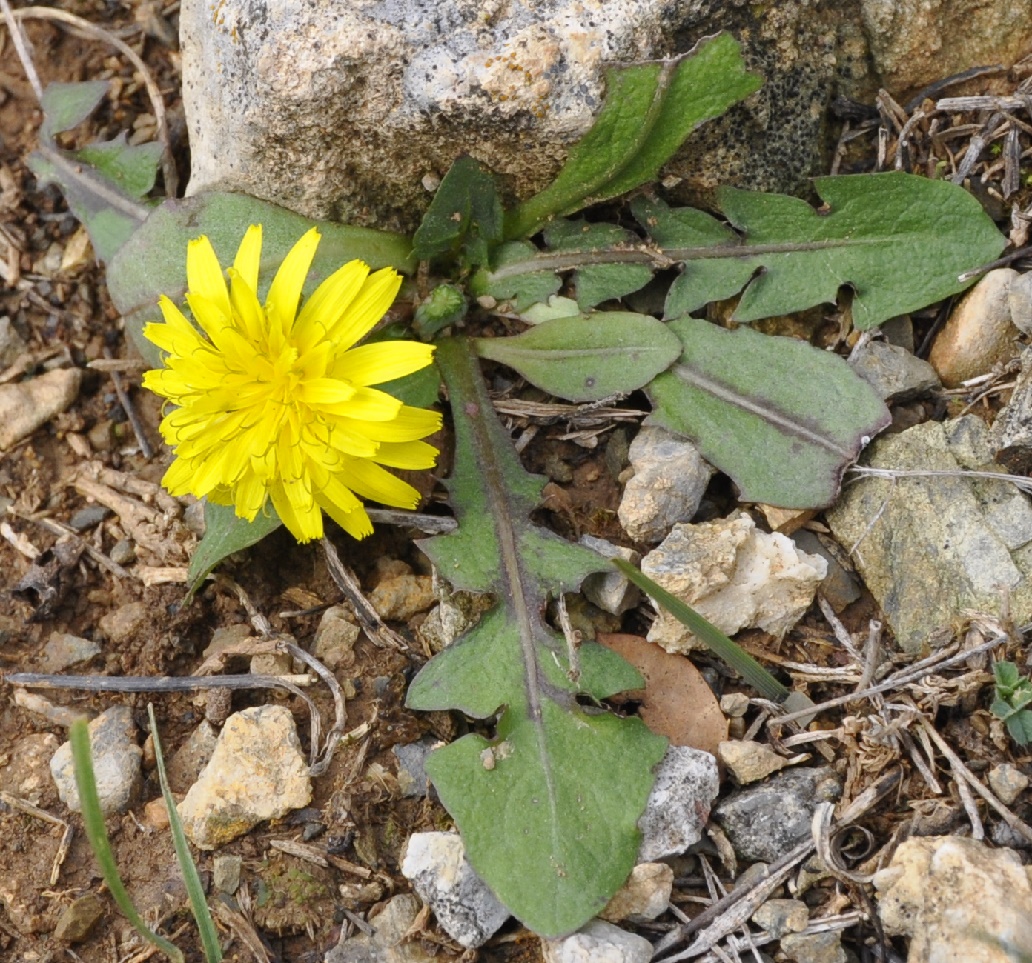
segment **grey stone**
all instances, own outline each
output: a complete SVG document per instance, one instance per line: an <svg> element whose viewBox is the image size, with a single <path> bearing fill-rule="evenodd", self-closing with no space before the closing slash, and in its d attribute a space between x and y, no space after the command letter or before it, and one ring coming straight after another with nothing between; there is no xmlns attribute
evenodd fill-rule
<svg viewBox="0 0 1032 963"><path fill-rule="evenodd" d="M1024 272L1013 279L1008 291L1008 303L1012 321L1021 332L1027 335L1032 334L1032 272Z"/></svg>
<svg viewBox="0 0 1032 963"><path fill-rule="evenodd" d="M1024 790L1028 787L1030 780L1022 771L1012 764L1008 763L1002 763L992 768L987 775L990 787L1004 805L1010 806L1014 804Z"/></svg>
<svg viewBox="0 0 1032 963"><path fill-rule="evenodd" d="M238 855L220 855L213 860L212 878L213 886L217 892L229 895L233 895L239 887L242 865L242 857Z"/></svg>
<svg viewBox="0 0 1032 963"><path fill-rule="evenodd" d="M713 472L712 467L705 462L694 443L659 427L644 426L629 447L629 459L635 475L627 481L618 510L620 523L629 536L637 540L653 544L663 539L675 524L689 521L695 515Z"/></svg>
<svg viewBox="0 0 1032 963"><path fill-rule="evenodd" d="M211 723L206 719L201 721L188 738L172 756L166 769L171 790L175 793L186 793L197 780L211 758L217 742L217 734Z"/></svg>
<svg viewBox="0 0 1032 963"><path fill-rule="evenodd" d="M902 403L942 387L935 369L927 362L916 357L910 352L883 341L870 341L848 360L850 365L859 376L869 383L886 403Z"/></svg>
<svg viewBox="0 0 1032 963"><path fill-rule="evenodd" d="M873 875L879 915L887 935L911 937L907 963L939 963L943 961L963 961L967 963L1007 963L1032 953L1032 886L1028 872L1015 852L1003 849L991 849L982 843L957 836L914 837L901 843L888 866Z"/></svg>
<svg viewBox="0 0 1032 963"><path fill-rule="evenodd" d="M806 928L809 920L809 908L801 900L791 899L770 899L760 906L752 916L752 921L764 929L776 940L788 933L798 933Z"/></svg>
<svg viewBox="0 0 1032 963"><path fill-rule="evenodd" d="M113 512L105 506L97 504L92 504L76 511L69 520L68 525L75 531L79 533L85 532L99 524Z"/></svg>
<svg viewBox="0 0 1032 963"><path fill-rule="evenodd" d="M16 382L0 385L0 451L7 450L58 414L70 407L77 397L81 381L81 371L75 368L63 368L50 371L23 382Z"/></svg>
<svg viewBox="0 0 1032 963"><path fill-rule="evenodd" d="M941 476L896 479L863 478L845 488L839 502L825 514L834 536L847 551L857 544L854 556L859 571L892 628L899 647L914 655L935 637L937 629L951 625L965 609L999 615L1005 612L1020 624L1032 618L1032 511L1028 498L1008 483ZM944 424L929 422L874 442L864 459L872 467L882 469L952 471L977 467L987 453L984 424L972 415Z"/></svg>
<svg viewBox="0 0 1032 963"><path fill-rule="evenodd" d="M268 705L244 710L229 716L219 736L213 755L198 780L177 807L187 835L201 849L211 850L245 833L262 821L281 818L291 811L305 806L311 801L311 781L290 711L283 706Z"/></svg>
<svg viewBox="0 0 1032 963"><path fill-rule="evenodd" d="M414 891L430 906L442 928L448 935L466 948L475 948L486 942L509 917L510 913L498 900L465 859L464 846L460 837L453 833L432 832L413 834L406 843L401 860L401 872L412 884Z"/></svg>
<svg viewBox="0 0 1032 963"><path fill-rule="evenodd" d="M70 666L86 662L100 654L101 648L96 642L61 632L52 632L43 650L42 668L45 672L58 673Z"/></svg>
<svg viewBox="0 0 1032 963"><path fill-rule="evenodd" d="M711 753L682 746L669 746L657 769L655 781L639 823L642 839L638 857L640 862L649 862L681 853L700 839L710 812L710 808L719 791L719 777L716 760Z"/></svg>
<svg viewBox="0 0 1032 963"><path fill-rule="evenodd" d="M745 627L757 627L780 639L802 616L812 602L817 586L828 572L825 559L800 552L787 536L759 531L751 517L743 512L724 519L692 525L676 525L661 545L644 557L640 570L667 590L690 605L723 632L731 636ZM700 644L691 632L667 611L661 610L646 637L672 653L685 653Z"/></svg>
<svg viewBox="0 0 1032 963"><path fill-rule="evenodd" d="M611 922L626 920L637 922L655 919L667 909L672 891L674 875L672 868L664 863L645 862L635 866L628 879L612 898L600 914L601 918Z"/></svg>
<svg viewBox="0 0 1032 963"><path fill-rule="evenodd" d="M823 768L798 768L778 773L763 783L738 790L722 801L713 810L713 817L724 831L739 858L747 862L758 861L773 862L811 834L811 822L817 803L837 798L839 785L832 769Z"/></svg>
<svg viewBox="0 0 1032 963"><path fill-rule="evenodd" d="M409 934L421 910L420 899L409 893L396 895L368 918L374 930L372 935L360 931L348 939L343 940L325 954L324 963L433 963L441 958L437 955L428 953L420 940L409 938Z"/></svg>
<svg viewBox="0 0 1032 963"><path fill-rule="evenodd" d="M63 910L54 931L54 938L67 943L77 943L85 940L93 928L105 913L105 902L95 893L87 893L75 900Z"/></svg>
<svg viewBox="0 0 1032 963"><path fill-rule="evenodd" d="M119 565L128 565L134 561L136 557L135 548L131 539L126 538L120 540L111 548L110 555L111 560Z"/></svg>
<svg viewBox="0 0 1032 963"><path fill-rule="evenodd" d="M1008 296L1009 287L1018 274L1011 268L997 268L984 275L955 308L934 341L929 356L929 361L947 387L957 387L965 381L990 371L994 365L1016 356L1018 351L1016 340L1020 333L1012 322Z"/></svg>
<svg viewBox="0 0 1032 963"><path fill-rule="evenodd" d="M353 622L350 610L343 606L333 606L323 612L313 645L313 655L331 669L348 667L354 663L354 647L361 633L359 627Z"/></svg>
<svg viewBox="0 0 1032 963"><path fill-rule="evenodd" d="M116 706L107 710L91 722L88 727L97 792L101 808L105 815L124 812L140 787L142 750L134 741L136 730L131 710L124 706ZM61 799L72 811L82 811L75 779L70 743L64 743L55 753L49 765Z"/></svg>
<svg viewBox="0 0 1032 963"><path fill-rule="evenodd" d="M990 443L994 459L1012 474L1026 475L1032 472L1032 348L1025 348L1021 354L1021 368L1009 400L994 420L990 433Z"/></svg>
<svg viewBox="0 0 1032 963"><path fill-rule="evenodd" d="M403 796L413 798L426 798L428 790L429 781L425 768L426 759L435 746L439 744L437 739L426 737L416 742L406 745L397 745L391 748L398 763L398 782Z"/></svg>
<svg viewBox="0 0 1032 963"><path fill-rule="evenodd" d="M809 555L818 555L827 562L827 573L820 583L819 590L835 612L840 612L861 597L862 588L854 573L844 565L842 559L846 558L845 553L831 538L823 539L810 530L802 529L792 534L791 538L800 549Z"/></svg>
<svg viewBox="0 0 1032 963"><path fill-rule="evenodd" d="M586 577L582 583L581 590L585 597L600 609L614 615L620 615L636 606L640 598L640 591L634 586L618 571L614 569L610 571L596 573ZM636 566L640 561L640 554L631 549L620 547L599 538L586 534L581 536L580 543L606 558L620 558Z"/></svg>
<svg viewBox="0 0 1032 963"><path fill-rule="evenodd" d="M789 933L781 939L781 948L786 957L796 963L846 963L847 956L841 944L841 930L821 933Z"/></svg>
<svg viewBox="0 0 1032 963"><path fill-rule="evenodd" d="M577 932L559 940L542 941L544 963L649 963L653 954L653 945L641 936L627 932L612 924L601 920L592 920Z"/></svg>

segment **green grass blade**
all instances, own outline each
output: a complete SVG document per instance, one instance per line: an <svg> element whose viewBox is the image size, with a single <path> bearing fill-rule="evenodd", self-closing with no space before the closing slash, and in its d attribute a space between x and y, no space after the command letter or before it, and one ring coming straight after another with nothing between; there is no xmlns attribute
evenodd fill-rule
<svg viewBox="0 0 1032 963"><path fill-rule="evenodd" d="M96 789L87 724L82 719L71 725L70 736L75 775L86 834L106 884L120 910L142 937L156 947L175 963L184 963L184 956L177 947L151 930L136 909L121 880L105 828L104 819Z"/></svg>
<svg viewBox="0 0 1032 963"><path fill-rule="evenodd" d="M207 963L221 963L223 957L216 928L209 910L200 878L190 852L183 828L168 783L158 729L152 704L148 704L148 716L155 753L155 760L163 797L168 814L173 843L186 887L193 914L197 923Z"/></svg>
<svg viewBox="0 0 1032 963"><path fill-rule="evenodd" d="M648 594L660 605L687 627L721 659L740 674L745 680L766 698L778 703L784 702L792 693L738 645L688 605L678 599L624 560L614 558L613 563L630 581Z"/></svg>

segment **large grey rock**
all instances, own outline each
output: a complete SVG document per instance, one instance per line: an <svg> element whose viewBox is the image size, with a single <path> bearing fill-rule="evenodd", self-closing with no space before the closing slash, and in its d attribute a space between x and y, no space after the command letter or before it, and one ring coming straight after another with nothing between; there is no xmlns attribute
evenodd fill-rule
<svg viewBox="0 0 1032 963"><path fill-rule="evenodd" d="M1012 850L992 850L983 843L956 836L911 838L899 845L889 866L875 874L873 882L877 893L878 913L887 934L910 936L908 963L1004 963L1032 955L1032 886L1028 869Z"/></svg>
<svg viewBox="0 0 1032 963"><path fill-rule="evenodd" d="M901 97L914 92L918 88L976 65L997 63L1012 64L1026 53L1032 40L1032 25L1027 0L995 0L987 4L969 0L862 0L859 4L873 64L884 86Z"/></svg>
<svg viewBox="0 0 1032 963"><path fill-rule="evenodd" d="M697 510L714 470L703 459L696 445L689 440L657 426L644 426L629 447L629 458L634 475L627 481L618 510L620 523L629 536L637 540L653 544L661 541L675 524L691 521Z"/></svg>
<svg viewBox="0 0 1032 963"><path fill-rule="evenodd" d="M713 801L719 792L719 777L716 760L710 753L682 746L669 746L656 771L655 782L638 825L643 834L638 858L640 862L647 862L682 853L701 838Z"/></svg>
<svg viewBox="0 0 1032 963"><path fill-rule="evenodd" d="M900 648L915 655L934 637L936 629L950 625L965 609L1001 615L1006 611L1019 625L1032 617L1032 507L1027 497L1007 482L971 481L957 476L900 478L894 481L866 477L845 487L839 503L827 512L827 520L837 540L847 550L857 545L853 557L862 576L890 624ZM865 459L870 466L883 469L952 471L992 467L987 430L979 418L968 416L945 423L929 422L879 440L869 448Z"/></svg>
<svg viewBox="0 0 1032 963"><path fill-rule="evenodd" d="M760 531L747 513L739 513L728 518L694 525L675 525L668 537L642 560L641 571L696 610L728 636L753 626L780 638L801 618L811 603L819 583L827 574L827 562L821 557L804 553L785 535ZM672 615L661 609L646 637L672 653L685 653L700 644L693 634Z"/></svg>
<svg viewBox="0 0 1032 963"><path fill-rule="evenodd" d="M136 728L132 718L132 712L127 706L116 706L107 710L91 722L88 727L96 789L101 809L107 815L125 811L140 787L142 750L135 741ZM49 765L61 799L72 811L81 811L81 803L75 780L70 742L65 742L55 753Z"/></svg>
<svg viewBox="0 0 1032 963"><path fill-rule="evenodd" d="M245 833L262 821L280 818L295 809L303 808L311 801L311 781L290 711L283 706L267 705L243 710L228 717L219 736L212 756L200 777L177 807L185 829L194 844L203 849L214 849Z"/></svg>
<svg viewBox="0 0 1032 963"><path fill-rule="evenodd" d="M429 2L425 0L375 0L365 3L256 4L243 0L225 0L214 10L206 0L184 0L180 12L184 100L192 149L191 193L216 188L249 192L310 215L410 229L429 200L422 179L442 177L456 157L467 152L498 172L514 195L525 199L553 180L570 146L588 129L603 99L606 65L685 53L700 39L726 28L744 41L748 64L766 77L765 86L700 138L669 167L685 188L705 191L728 179L759 189L804 189L806 177L819 169L824 108L835 79L838 37L847 32L859 49L846 55L848 72L866 72L862 33L855 10L841 23L851 4L788 0L773 7L721 4L706 0L545 0L535 3Z"/></svg>
<svg viewBox="0 0 1032 963"><path fill-rule="evenodd" d="M836 798L840 787L831 769L823 767L789 770L778 773L765 782L739 790L720 802L713 810L713 817L726 834L740 860L747 862L773 862L811 834L812 817L818 803Z"/></svg>
<svg viewBox="0 0 1032 963"><path fill-rule="evenodd" d="M488 940L509 917L509 912L474 871L465 858L464 843L455 833L430 832L413 834L406 844L401 861L401 873L412 882L414 891L431 907L442 928L455 940L467 948L478 947Z"/></svg>

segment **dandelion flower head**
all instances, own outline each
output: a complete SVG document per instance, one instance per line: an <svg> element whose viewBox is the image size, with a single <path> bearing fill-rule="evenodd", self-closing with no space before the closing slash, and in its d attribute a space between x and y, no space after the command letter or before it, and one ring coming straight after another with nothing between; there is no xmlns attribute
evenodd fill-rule
<svg viewBox="0 0 1032 963"><path fill-rule="evenodd" d="M143 384L176 406L163 417L159 430L176 455L162 482L172 495L190 494L233 507L238 516L252 522L269 500L290 532L302 543L323 536L323 511L354 537L363 538L373 530L360 498L402 508L416 508L419 492L386 470L432 468L439 451L422 440L440 428L441 416L434 411L411 407L373 386L413 373L431 363L433 347L413 341L383 341L355 346L387 312L402 282L393 268L374 271L360 261L351 261L332 274L301 304L302 289L321 236L313 228L300 239L280 264L263 306L258 296L262 227L252 225L241 242L232 267L224 273L207 236L190 241L187 254L187 302L197 328L167 296L158 302L165 322L147 324L143 334L166 354L162 368L146 372Z"/></svg>

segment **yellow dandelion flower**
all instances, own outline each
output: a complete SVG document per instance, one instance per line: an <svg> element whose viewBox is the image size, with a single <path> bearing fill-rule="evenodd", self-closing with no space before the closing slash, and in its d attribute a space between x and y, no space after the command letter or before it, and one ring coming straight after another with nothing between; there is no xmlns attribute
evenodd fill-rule
<svg viewBox="0 0 1032 963"><path fill-rule="evenodd" d="M412 373L432 363L433 347L416 342L386 341L354 346L386 314L402 282L393 268L375 271L355 259L324 280L299 309L302 289L320 239L317 229L309 230L288 253L276 274L263 307L257 295L262 229L252 225L241 242L232 267L224 273L207 236L190 242L187 254L187 303L200 330L165 296L158 302L165 322L147 324L143 334L166 354L163 368L146 372L143 384L176 406L161 422L161 434L176 456L162 482L172 495L191 494L234 507L237 516L252 522L269 500L290 532L302 543L323 535L322 510L357 539L372 533L372 524L359 498L410 509L417 505L419 493L383 467L415 470L433 467L439 451L422 440L441 426L441 416L434 411L411 407L372 386Z"/></svg>

